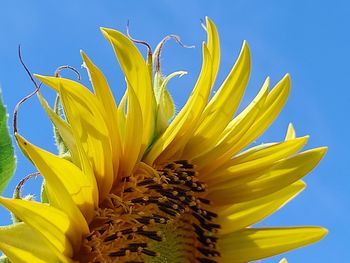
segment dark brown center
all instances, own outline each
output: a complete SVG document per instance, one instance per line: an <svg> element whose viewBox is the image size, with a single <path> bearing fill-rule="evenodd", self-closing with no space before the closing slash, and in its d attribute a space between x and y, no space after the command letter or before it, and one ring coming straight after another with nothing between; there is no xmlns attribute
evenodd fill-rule
<svg viewBox="0 0 350 263"><path fill-rule="evenodd" d="M184 159L163 165L156 170L142 163L132 176L124 177L121 181L96 212L96 216L90 226L90 233L83 241L83 245L76 259L82 262L166 262L177 263L190 262L215 263L220 255L216 248L217 238L216 234L220 226L212 222L218 215L209 211L210 201L204 198L205 194L205 185L197 179L197 175L194 166Z"/></svg>

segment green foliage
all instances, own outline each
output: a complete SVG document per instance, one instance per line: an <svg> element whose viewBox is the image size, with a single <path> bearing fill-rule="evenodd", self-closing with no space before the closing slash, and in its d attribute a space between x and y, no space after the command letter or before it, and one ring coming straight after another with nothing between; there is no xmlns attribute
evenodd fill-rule
<svg viewBox="0 0 350 263"><path fill-rule="evenodd" d="M0 195L4 191L14 173L16 165L16 159L14 154L14 150L8 128L7 121L8 117L5 106L3 104L1 96L1 91L0 94Z"/></svg>
<svg viewBox="0 0 350 263"><path fill-rule="evenodd" d="M0 263L11 263L9 259L5 256L1 256L0 259Z"/></svg>

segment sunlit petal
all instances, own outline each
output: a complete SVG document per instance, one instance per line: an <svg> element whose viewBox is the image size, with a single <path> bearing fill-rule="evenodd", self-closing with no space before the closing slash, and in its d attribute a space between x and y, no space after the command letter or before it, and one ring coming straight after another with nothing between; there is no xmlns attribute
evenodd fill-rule
<svg viewBox="0 0 350 263"><path fill-rule="evenodd" d="M221 224L221 229L220 233L225 234L233 232L248 226L252 225L270 215L283 206L302 191L306 187L305 182L299 181L283 189L272 194L250 201L235 204L227 208L219 207L216 210L219 215L217 223Z"/></svg>
<svg viewBox="0 0 350 263"><path fill-rule="evenodd" d="M43 263L52 262L52 263L59 262L70 262L72 261L62 255L58 257L56 252L52 250L45 239L34 231L32 228L24 223L20 223L6 227L0 227L0 248L12 262L22 262L20 263L33 262Z"/></svg>
<svg viewBox="0 0 350 263"><path fill-rule="evenodd" d="M327 230L317 227L297 227L293 228L279 228L245 229L238 232L223 236L220 240L219 245L221 249L223 262L244 262L261 259L282 253L303 246L316 242L321 239L327 234Z"/></svg>

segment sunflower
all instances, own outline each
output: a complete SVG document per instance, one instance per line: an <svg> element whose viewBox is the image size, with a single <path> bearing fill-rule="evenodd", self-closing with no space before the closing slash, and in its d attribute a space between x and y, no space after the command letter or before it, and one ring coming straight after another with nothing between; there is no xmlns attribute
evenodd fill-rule
<svg viewBox="0 0 350 263"><path fill-rule="evenodd" d="M161 74L159 64L160 50L167 38L158 45L153 57L150 52L146 61L131 39L119 32L108 28L102 28L102 33L112 45L126 79L126 92L117 106L104 75L82 51L81 54L93 88L93 92L78 82L60 77L35 75L41 82L56 91L64 111L63 115L51 108L39 92L39 98L59 134L61 154L53 154L32 144L16 132L15 137L21 149L44 178L44 191L46 198L40 202L32 200L0 198L0 203L14 214L21 222L0 228L0 248L11 262L200 262L245 262L273 256L320 240L328 232L320 227L255 228L250 227L280 208L304 189L306 184L300 180L317 165L327 150L323 147L300 152L308 140L307 136L297 138L293 126L289 125L285 139L279 142L265 144L245 149L270 126L284 105L290 89L290 78L288 74L270 90L268 77L253 101L239 114L235 115L248 81L250 70L250 51L245 41L236 63L212 99L208 99L218 71L220 56L219 39L216 27L210 19L206 18L207 43L202 44L202 67L192 93L183 108L176 115L173 100L167 89L167 83L171 78L185 72L176 72L167 76Z"/></svg>

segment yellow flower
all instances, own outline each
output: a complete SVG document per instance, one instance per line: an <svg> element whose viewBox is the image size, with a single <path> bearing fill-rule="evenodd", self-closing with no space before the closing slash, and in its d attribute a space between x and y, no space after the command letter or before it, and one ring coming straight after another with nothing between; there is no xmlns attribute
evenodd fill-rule
<svg viewBox="0 0 350 263"><path fill-rule="evenodd" d="M22 222L0 229L0 248L12 262L203 262L244 262L265 258L318 241L326 234L327 230L318 227L260 228L250 227L280 208L305 188L305 183L300 180L316 166L325 153L326 147L299 152L309 137L296 137L293 125L289 126L285 139L281 142L265 144L244 150L249 145L269 127L284 105L290 89L290 79L288 74L270 91L268 78L255 98L243 111L234 117L248 81L250 70L250 54L248 46L244 41L239 58L213 98L208 99L218 71L220 56L219 39L215 24L206 18L207 43L202 44L203 60L201 71L192 93L182 110L173 118L174 108L171 97L166 88L166 83L175 73L166 79L161 75L158 67L153 73L151 55L146 62L131 40L119 32L111 29L102 28L102 33L112 45L126 78L127 90L120 104L116 105L105 77L83 52L82 57L93 87L93 92L77 82L65 78L36 75L38 79L58 93L63 106L65 118L55 113L39 93L39 99L58 131L69 152L70 157L52 154L30 143L17 133L16 138L21 148L45 179L45 189L49 203L0 197L0 203L18 217Z"/></svg>

